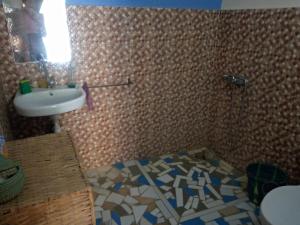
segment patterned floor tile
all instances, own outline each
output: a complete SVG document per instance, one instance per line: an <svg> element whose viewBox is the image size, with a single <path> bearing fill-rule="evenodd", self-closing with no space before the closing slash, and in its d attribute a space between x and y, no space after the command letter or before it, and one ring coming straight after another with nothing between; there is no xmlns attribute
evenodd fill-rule
<svg viewBox="0 0 300 225"><path fill-rule="evenodd" d="M150 224L180 224L184 225L195 224L259 224L257 217L258 210L249 201L246 194L243 190L245 178L241 173L222 160L207 160L199 159L199 152L196 151L192 153L183 152L178 154L170 154L159 157L149 159L133 160L126 162L121 162L109 167L93 169L86 172L86 177L93 189L95 198L95 206L96 224L114 224L123 225L140 224L145 225Z"/></svg>

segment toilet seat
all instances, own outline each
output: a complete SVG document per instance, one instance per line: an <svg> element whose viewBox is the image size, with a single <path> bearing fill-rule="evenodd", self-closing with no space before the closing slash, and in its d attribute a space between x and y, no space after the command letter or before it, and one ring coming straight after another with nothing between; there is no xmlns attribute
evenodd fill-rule
<svg viewBox="0 0 300 225"><path fill-rule="evenodd" d="M284 187L279 187L273 190L266 195L261 204L261 213L262 221L263 225L300 225L300 186L282 186Z"/></svg>

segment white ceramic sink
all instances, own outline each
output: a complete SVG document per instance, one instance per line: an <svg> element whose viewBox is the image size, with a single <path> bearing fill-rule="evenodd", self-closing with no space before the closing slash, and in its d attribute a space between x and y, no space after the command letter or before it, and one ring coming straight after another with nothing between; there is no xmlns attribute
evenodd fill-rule
<svg viewBox="0 0 300 225"><path fill-rule="evenodd" d="M71 88L64 86L59 86L52 89L37 88L33 88L31 93L26 94L22 95L18 91L14 99L14 105L18 113L21 115L29 117L47 116L56 115L75 110L80 108L84 105L85 101L86 94L81 87Z"/></svg>

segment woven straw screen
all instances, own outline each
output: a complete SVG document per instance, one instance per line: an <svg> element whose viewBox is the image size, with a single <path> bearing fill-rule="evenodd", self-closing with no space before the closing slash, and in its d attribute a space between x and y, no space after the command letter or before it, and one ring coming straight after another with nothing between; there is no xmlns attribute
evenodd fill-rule
<svg viewBox="0 0 300 225"><path fill-rule="evenodd" d="M71 224L78 225L90 225L95 224L93 205L93 200L91 188L86 184L73 148L72 142L68 134L64 133L47 135L9 142L7 146L10 158L19 162L24 171L26 179L22 192L14 199L4 204L0 204L0 225L67 225Z"/></svg>

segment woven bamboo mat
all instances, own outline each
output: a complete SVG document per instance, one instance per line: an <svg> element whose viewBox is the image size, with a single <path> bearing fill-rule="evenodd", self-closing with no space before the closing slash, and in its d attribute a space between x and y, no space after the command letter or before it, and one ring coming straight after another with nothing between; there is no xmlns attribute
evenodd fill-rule
<svg viewBox="0 0 300 225"><path fill-rule="evenodd" d="M9 142L6 144L9 152L9 158L19 161L25 172L26 180L22 193L15 199L5 204L0 206L0 210L34 204L44 202L50 199L55 199L65 195L84 190L87 186L82 175L76 156L74 152L72 142L68 134L63 132L59 134L52 134L31 138Z"/></svg>

